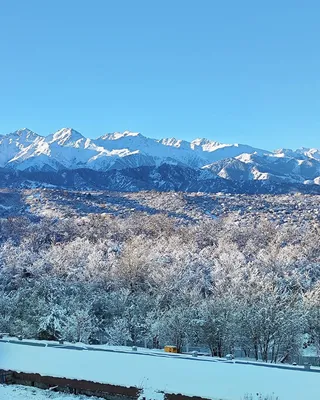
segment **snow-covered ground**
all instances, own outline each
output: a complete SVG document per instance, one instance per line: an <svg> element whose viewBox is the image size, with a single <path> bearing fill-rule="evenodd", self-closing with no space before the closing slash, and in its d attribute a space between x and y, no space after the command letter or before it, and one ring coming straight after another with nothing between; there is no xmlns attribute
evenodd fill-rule
<svg viewBox="0 0 320 400"><path fill-rule="evenodd" d="M0 369L37 373L44 375L80 379L125 386L134 386L145 389L145 394L148 399L155 398L154 394L160 391L171 393L181 393L191 396L199 396L212 399L233 400L240 400L248 393L276 394L280 400L320 400L320 373L250 365L241 365L230 362L221 362L205 358L174 355L170 356L159 352L150 352L145 354L126 351L122 352L106 352L47 347L37 347L1 342L0 347Z"/></svg>
<svg viewBox="0 0 320 400"><path fill-rule="evenodd" d="M89 398L87 396L75 395L66 394L53 392L48 390L43 390L35 388L21 386L19 385L0 385L0 399L3 400L48 400L46 399L55 400L88 400ZM100 399L96 397L91 399L94 400L94 399L98 400Z"/></svg>

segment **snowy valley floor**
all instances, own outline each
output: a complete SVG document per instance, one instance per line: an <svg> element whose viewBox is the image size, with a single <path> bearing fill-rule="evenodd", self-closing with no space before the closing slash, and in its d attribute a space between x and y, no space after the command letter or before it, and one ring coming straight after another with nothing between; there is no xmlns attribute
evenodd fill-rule
<svg viewBox="0 0 320 400"><path fill-rule="evenodd" d="M121 351L106 352L47 347L37 347L0 342L0 369L34 373L40 373L41 375L72 378L124 386L133 386L144 389L144 394L147 399L153 399L160 396L156 393L160 391L168 393L180 393L190 396L200 396L205 398L227 400L240 400L248 393L276 394L280 400L320 400L320 373L315 372L292 370L255 365L241 365L230 362L226 363L205 357L193 357L174 355L169 356L159 352L140 353ZM53 397L57 394L52 393L52 397L29 397L39 400L48 398L77 399L81 397ZM0 399L13 400L27 397L5 397L0 390ZM14 390L11 388L1 387L1 390Z"/></svg>

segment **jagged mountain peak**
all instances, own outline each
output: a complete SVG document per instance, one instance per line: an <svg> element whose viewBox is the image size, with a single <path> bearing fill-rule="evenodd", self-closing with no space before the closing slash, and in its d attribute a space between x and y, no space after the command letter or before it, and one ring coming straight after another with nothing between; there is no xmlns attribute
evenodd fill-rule
<svg viewBox="0 0 320 400"><path fill-rule="evenodd" d="M28 141L32 141L37 138L42 137L33 131L27 128L22 128L20 129L19 129L6 135L8 137L14 137L27 140Z"/></svg>
<svg viewBox="0 0 320 400"><path fill-rule="evenodd" d="M206 138L197 138L191 141L191 148L194 150L210 151L214 151L218 148L229 146L231 146L226 144L223 145L220 143L219 142L210 140Z"/></svg>
<svg viewBox="0 0 320 400"><path fill-rule="evenodd" d="M20 136L24 134L29 134L31 133L36 134L33 131L28 128L24 127L26 128L21 128L13 132L10 133L13 134L18 135Z"/></svg>
<svg viewBox="0 0 320 400"><path fill-rule="evenodd" d="M309 158L313 159L320 160L320 150L316 148L310 148L302 147L300 148L295 150L287 149L281 148L283 149L278 149L274 151L274 155L277 157L289 157L303 160L304 159Z"/></svg>
<svg viewBox="0 0 320 400"><path fill-rule="evenodd" d="M299 154L295 151L291 149L281 148L279 149L278 149L273 152L275 157L289 157L296 158Z"/></svg>
<svg viewBox="0 0 320 400"><path fill-rule="evenodd" d="M15 158L18 154L23 152L34 144L39 142L43 138L34 132L27 128L23 128L18 130L2 136L0 138L0 167L5 166L11 160Z"/></svg>
<svg viewBox="0 0 320 400"><path fill-rule="evenodd" d="M56 142L61 146L71 144L69 143L74 143L78 141L83 139L86 140L86 139L81 133L77 131L72 128L62 128L56 132L46 138L46 141L51 143Z"/></svg>
<svg viewBox="0 0 320 400"><path fill-rule="evenodd" d="M98 139L107 140L117 140L122 138L133 137L145 137L138 132L132 132L128 130L127 130L123 132L119 132L107 133L98 138Z"/></svg>
<svg viewBox="0 0 320 400"><path fill-rule="evenodd" d="M250 163L254 162L255 156L258 153L254 152L256 153L244 153L234 158L244 163Z"/></svg>
<svg viewBox="0 0 320 400"><path fill-rule="evenodd" d="M297 150L295 151L299 154L302 154L307 157L315 159L320 160L320 150L316 148L309 148L301 147L303 148Z"/></svg>
<svg viewBox="0 0 320 400"><path fill-rule="evenodd" d="M206 138L199 138L201 137L197 138L191 141L192 144L199 146L210 144L220 144L219 142L210 140Z"/></svg>
<svg viewBox="0 0 320 400"><path fill-rule="evenodd" d="M173 137L169 138L164 138L156 141L164 145L173 147L177 148L186 149L190 149L191 145L191 143L187 141L181 139L177 139Z"/></svg>

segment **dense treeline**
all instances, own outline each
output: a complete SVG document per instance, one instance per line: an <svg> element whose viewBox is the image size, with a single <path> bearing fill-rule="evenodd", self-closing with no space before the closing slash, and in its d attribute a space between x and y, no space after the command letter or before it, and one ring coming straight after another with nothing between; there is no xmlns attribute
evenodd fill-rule
<svg viewBox="0 0 320 400"><path fill-rule="evenodd" d="M301 350L304 340L314 344L320 352L320 252L319 240L320 225L307 225L303 227L279 226L259 221L255 226L235 222L228 218L191 224L183 224L162 215L149 216L136 214L128 218L93 216L35 223L23 218L8 219L0 221L0 331L31 338L55 339L61 337L67 340L96 343L101 341L121 345L128 343L152 346L175 343L178 347L204 345L215 355L222 356L240 347L247 356L261 358L265 361L291 360Z"/></svg>

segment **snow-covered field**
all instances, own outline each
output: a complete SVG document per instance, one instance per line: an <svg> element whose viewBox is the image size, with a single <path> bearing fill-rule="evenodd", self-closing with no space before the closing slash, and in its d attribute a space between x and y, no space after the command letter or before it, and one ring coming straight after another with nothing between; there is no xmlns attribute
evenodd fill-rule
<svg viewBox="0 0 320 400"><path fill-rule="evenodd" d="M0 399L3 400L48 400L46 399L55 400L86 400L90 399L86 396L70 395L60 393L56 393L48 390L42 390L35 388L27 387L16 385L0 385ZM97 397L91 399L99 400Z"/></svg>
<svg viewBox="0 0 320 400"><path fill-rule="evenodd" d="M212 399L235 400L240 400L248 393L276 394L280 400L320 400L320 373L304 371L285 370L280 368L270 368L262 366L244 365L237 364L185 356L166 356L162 353L108 352L81 350L75 350L47 347L34 347L9 343L0 343L0 369L13 370L34 373L40 373L44 375L80 379L125 386L133 386L144 388L146 397L152 399L157 392L162 391L169 393L181 393L191 396L199 396Z"/></svg>

